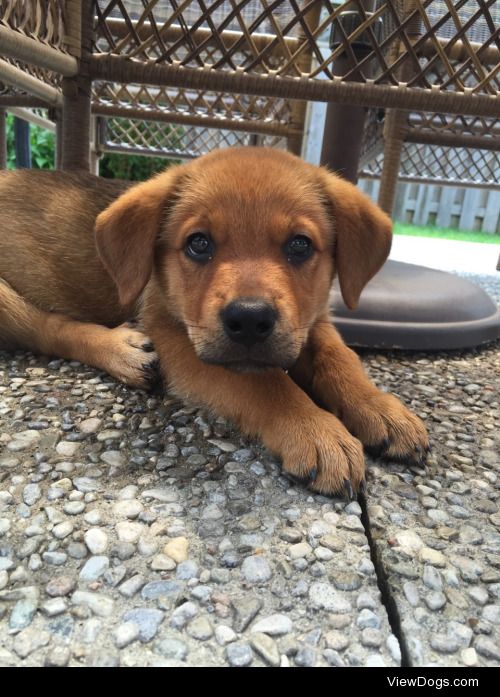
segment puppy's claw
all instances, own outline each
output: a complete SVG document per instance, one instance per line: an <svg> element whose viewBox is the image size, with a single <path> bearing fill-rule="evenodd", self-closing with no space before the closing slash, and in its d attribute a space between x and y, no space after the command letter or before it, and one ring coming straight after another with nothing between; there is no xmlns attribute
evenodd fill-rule
<svg viewBox="0 0 500 697"><path fill-rule="evenodd" d="M311 483L314 483L316 481L317 475L317 470L318 469L314 468L309 472L309 476Z"/></svg>
<svg viewBox="0 0 500 697"><path fill-rule="evenodd" d="M353 488L349 480L345 479L344 480L344 487L346 494L346 496L349 501L355 500L355 496Z"/></svg>
<svg viewBox="0 0 500 697"><path fill-rule="evenodd" d="M387 451L390 445L390 441L388 437L384 438L381 444L382 451Z"/></svg>
<svg viewBox="0 0 500 697"><path fill-rule="evenodd" d="M362 479L359 486L359 490L360 494L365 495L367 490L366 480L364 479Z"/></svg>
<svg viewBox="0 0 500 697"><path fill-rule="evenodd" d="M148 340L142 344L141 349L145 352L152 352L154 351L154 347L151 341Z"/></svg>

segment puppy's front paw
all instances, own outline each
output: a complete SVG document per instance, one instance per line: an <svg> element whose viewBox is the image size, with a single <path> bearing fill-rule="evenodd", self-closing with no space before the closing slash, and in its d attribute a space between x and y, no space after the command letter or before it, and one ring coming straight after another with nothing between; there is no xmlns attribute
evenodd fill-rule
<svg viewBox="0 0 500 697"><path fill-rule="evenodd" d="M161 380L159 372L159 361L152 343L148 337L140 331L132 328L128 323L112 329L106 348L109 360L106 366L107 371L114 377L132 387L148 390L152 389Z"/></svg>
<svg viewBox="0 0 500 697"><path fill-rule="evenodd" d="M340 493L353 499L364 478L365 464L362 445L359 441L352 437L335 416L318 408L308 417L301 416L289 419L265 438L266 445L279 454L283 461L283 470L294 477L304 481L315 491L327 494Z"/></svg>
<svg viewBox="0 0 500 697"><path fill-rule="evenodd" d="M429 450L429 443L428 434L423 422L392 395L376 391L375 393L342 410L342 419L347 427L364 445L368 452L390 459L401 461L411 464L424 464Z"/></svg>

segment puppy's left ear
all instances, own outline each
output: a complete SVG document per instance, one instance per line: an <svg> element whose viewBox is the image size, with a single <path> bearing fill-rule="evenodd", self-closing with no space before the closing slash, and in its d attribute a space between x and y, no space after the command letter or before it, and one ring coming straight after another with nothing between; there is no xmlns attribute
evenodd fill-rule
<svg viewBox="0 0 500 697"><path fill-rule="evenodd" d="M180 181L182 166L173 166L166 171L145 182L132 187L117 199L97 217L95 227L95 241L100 258L118 288L120 302L125 307L130 306L138 297L146 285L152 272L155 247L163 217Z"/></svg>
<svg viewBox="0 0 500 697"><path fill-rule="evenodd" d="M330 206L335 234L334 253L337 272L343 300L350 309L356 309L361 292L370 279L379 271L389 255L392 238L392 223L389 217L365 195L351 183L329 172L325 169L319 169L321 184Z"/></svg>

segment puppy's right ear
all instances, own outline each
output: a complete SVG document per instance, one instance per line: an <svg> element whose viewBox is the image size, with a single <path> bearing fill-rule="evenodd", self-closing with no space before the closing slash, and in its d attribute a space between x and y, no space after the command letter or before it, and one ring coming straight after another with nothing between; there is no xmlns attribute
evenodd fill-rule
<svg viewBox="0 0 500 697"><path fill-rule="evenodd" d="M158 236L163 215L169 201L173 198L180 179L182 167L175 166L147 181L133 187L122 195L97 217L95 227L95 239L98 252L103 263L118 288L120 303L125 306L129 306L137 299L149 280L153 266L155 244Z"/></svg>

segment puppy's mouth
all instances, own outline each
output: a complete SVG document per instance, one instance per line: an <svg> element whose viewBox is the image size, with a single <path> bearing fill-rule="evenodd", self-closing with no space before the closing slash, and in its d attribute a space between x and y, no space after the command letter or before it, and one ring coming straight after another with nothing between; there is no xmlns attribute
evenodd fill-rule
<svg viewBox="0 0 500 697"><path fill-rule="evenodd" d="M235 360L213 359L201 359L205 362L214 365L218 365L234 372L243 373L253 373L262 372L274 368L283 368L285 367L277 363L273 363L259 360L253 360L249 359L245 360Z"/></svg>
<svg viewBox="0 0 500 697"><path fill-rule="evenodd" d="M195 349L199 359L208 364L217 365L232 371L241 373L260 372L274 368L289 369L297 360L300 350L288 342L271 343L267 346L263 344L248 348L244 348L226 340L221 340L197 345Z"/></svg>

